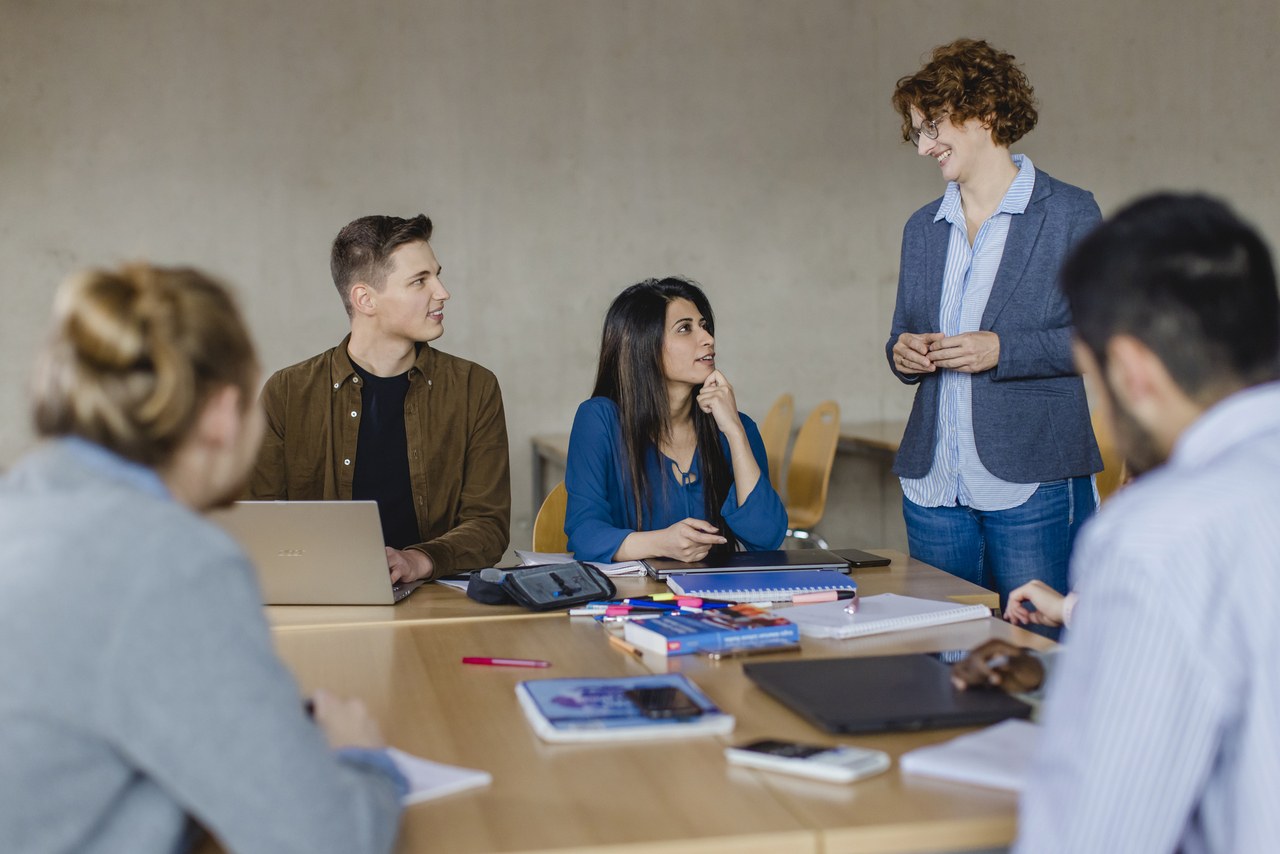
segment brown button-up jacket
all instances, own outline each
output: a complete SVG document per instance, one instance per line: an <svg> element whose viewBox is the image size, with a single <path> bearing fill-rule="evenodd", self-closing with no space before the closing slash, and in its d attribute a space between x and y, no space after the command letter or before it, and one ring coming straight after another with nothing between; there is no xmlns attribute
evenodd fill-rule
<svg viewBox="0 0 1280 854"><path fill-rule="evenodd" d="M494 565L502 557L509 542L510 508L509 450L501 392L494 374L481 366L423 345L409 376L410 385L405 401L405 422L410 474L422 543L410 547L426 552L434 564L433 577ZM348 336L337 347L271 375L261 394L268 426L248 491L249 498L261 500L351 500L362 399L360 381L347 352Z"/></svg>

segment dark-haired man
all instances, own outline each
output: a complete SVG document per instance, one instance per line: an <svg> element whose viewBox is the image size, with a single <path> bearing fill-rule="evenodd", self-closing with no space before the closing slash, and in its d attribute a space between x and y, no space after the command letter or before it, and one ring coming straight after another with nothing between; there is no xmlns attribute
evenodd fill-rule
<svg viewBox="0 0 1280 854"><path fill-rule="evenodd" d="M495 376L485 368L428 346L444 332L444 302L451 297L440 279L441 269L430 244L432 221L422 215L408 219L386 216L365 216L345 226L332 243L331 274L351 321L351 332L337 347L273 374L261 392L269 426L248 491L252 499L372 499L378 502L392 581L416 581L495 564L509 543L510 497L508 444L501 393Z"/></svg>
<svg viewBox="0 0 1280 854"><path fill-rule="evenodd" d="M1092 398L1110 412L1114 436L1139 479L1116 495L1085 528L1071 565L1078 598L1069 639L1049 682L1043 739L1021 805L1019 850L1041 852L1271 851L1280 837L1280 812L1273 803L1280 779L1280 516L1280 309L1272 258L1259 235L1221 203L1202 197L1165 195L1140 200L1097 229L1079 245L1062 271L1063 287L1075 321L1076 355L1086 376L1098 381ZM985 645L974 654L985 666L958 670L959 675L1004 669Z"/></svg>

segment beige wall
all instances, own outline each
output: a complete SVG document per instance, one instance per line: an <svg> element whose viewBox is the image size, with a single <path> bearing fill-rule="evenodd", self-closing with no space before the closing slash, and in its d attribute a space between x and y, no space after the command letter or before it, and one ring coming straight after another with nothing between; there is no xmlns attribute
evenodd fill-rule
<svg viewBox="0 0 1280 854"><path fill-rule="evenodd" d="M963 34L985 37L1022 59L1043 103L1041 127L1016 147L1059 178L1094 190L1105 214L1138 193L1157 188L1203 188L1228 197L1274 240L1280 226L1272 159L1280 126L1273 89L1280 15L1276 0L1051 3L920 0L913 2L625 2L621 0L398 0L376 3L147 0L0 0L0 262L5 300L0 317L0 466L29 446L24 385L56 283L74 268L140 257L205 266L239 285L269 369L281 367L334 344L346 320L327 276L327 245L343 222L365 213L430 214L438 225L434 244L453 292L442 347L493 368L503 385L511 437L516 545L528 539L528 440L533 433L567 430L576 404L590 391L602 311L620 288L642 277L677 271L704 282L718 313L720 361L747 412L760 417L777 392L792 389L802 412L822 398L835 397L849 419L904 415L911 397L890 378L881 353L892 308L900 228L909 212L942 191L935 168L900 142L888 99L895 78L914 70L929 47ZM831 510L833 530L858 529L844 498ZM878 479L864 465L839 470L836 477Z"/></svg>

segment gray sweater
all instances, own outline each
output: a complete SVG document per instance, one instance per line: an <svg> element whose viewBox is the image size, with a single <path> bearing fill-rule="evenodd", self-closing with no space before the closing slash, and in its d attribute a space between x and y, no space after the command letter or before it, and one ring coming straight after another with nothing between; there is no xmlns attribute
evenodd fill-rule
<svg viewBox="0 0 1280 854"><path fill-rule="evenodd" d="M399 807L393 780L374 767L334 755L304 712L292 677L273 652L252 567L231 539L186 507L148 491L143 483L61 441L44 444L0 480L0 852L171 852L184 846L192 817L235 852L387 852L395 841Z"/></svg>

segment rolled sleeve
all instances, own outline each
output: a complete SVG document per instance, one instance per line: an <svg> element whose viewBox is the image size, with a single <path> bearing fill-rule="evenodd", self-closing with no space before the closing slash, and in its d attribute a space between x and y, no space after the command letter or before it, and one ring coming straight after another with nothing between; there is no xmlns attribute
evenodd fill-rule
<svg viewBox="0 0 1280 854"><path fill-rule="evenodd" d="M731 487L721 510L726 523L740 542L750 550L775 550L781 545L785 537L788 519L786 510L768 477L767 453L758 429L750 418L739 413L754 457L760 469L760 477L746 500L739 505L736 485Z"/></svg>

